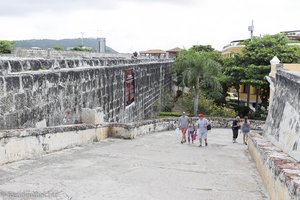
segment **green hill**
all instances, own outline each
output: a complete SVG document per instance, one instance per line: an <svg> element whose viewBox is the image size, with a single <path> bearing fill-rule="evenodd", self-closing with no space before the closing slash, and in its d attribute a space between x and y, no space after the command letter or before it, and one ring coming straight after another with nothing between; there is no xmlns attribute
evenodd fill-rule
<svg viewBox="0 0 300 200"><path fill-rule="evenodd" d="M82 44L82 39L80 38L75 38L73 39L63 39L59 40L45 39L37 39L25 40L21 40L15 41L14 47L29 48L34 47L38 47L44 49L52 48L54 46L59 46L66 50L69 48L77 47L78 46ZM96 51L97 47L97 42L96 38L83 38L83 42L84 46L89 47ZM106 52L111 53L117 53L117 51L107 46L106 46Z"/></svg>

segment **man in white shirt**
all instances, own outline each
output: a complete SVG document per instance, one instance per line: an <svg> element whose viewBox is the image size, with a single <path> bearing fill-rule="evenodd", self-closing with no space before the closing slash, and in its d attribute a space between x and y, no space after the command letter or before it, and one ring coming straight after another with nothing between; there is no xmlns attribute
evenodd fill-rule
<svg viewBox="0 0 300 200"><path fill-rule="evenodd" d="M184 112L183 111L182 116L179 117L178 122L179 129L181 130L182 134L182 138L181 142L182 144L186 142L186 133L188 126L188 115L187 117L185 112Z"/></svg>

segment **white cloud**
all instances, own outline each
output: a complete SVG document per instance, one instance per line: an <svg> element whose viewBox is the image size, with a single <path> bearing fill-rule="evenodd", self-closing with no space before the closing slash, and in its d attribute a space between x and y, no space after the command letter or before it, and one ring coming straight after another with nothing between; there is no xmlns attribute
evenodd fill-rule
<svg viewBox="0 0 300 200"><path fill-rule="evenodd" d="M178 46L188 48L194 44L210 44L219 50L232 40L248 38L250 34L246 29L254 19L254 35L273 33L288 30L298 30L297 23L300 16L298 10L300 3L295 0L255 0L249 1L229 0L225 1L219 0L204 0L200 1L192 0L187 1L175 0L128 0L120 2L116 0L107 1L101 0L48 0L25 0L13 0L6 2L0 1L0 22L1 26L0 39L16 40L21 39L38 39L47 38L51 39L74 38L82 37L80 33L84 31L84 37L106 36L108 45L120 52L138 51L157 48L168 49Z"/></svg>

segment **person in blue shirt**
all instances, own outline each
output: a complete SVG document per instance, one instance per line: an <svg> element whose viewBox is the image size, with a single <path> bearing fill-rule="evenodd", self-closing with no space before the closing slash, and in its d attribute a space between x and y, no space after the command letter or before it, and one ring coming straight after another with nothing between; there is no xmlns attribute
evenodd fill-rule
<svg viewBox="0 0 300 200"><path fill-rule="evenodd" d="M203 138L205 142L205 146L207 146L208 145L207 140L207 131L208 133L207 127L209 123L207 119L206 118L205 119L203 114L199 114L198 116L199 118L197 122L196 121L197 127L198 136L200 144L199 147L203 146L202 145L202 140Z"/></svg>

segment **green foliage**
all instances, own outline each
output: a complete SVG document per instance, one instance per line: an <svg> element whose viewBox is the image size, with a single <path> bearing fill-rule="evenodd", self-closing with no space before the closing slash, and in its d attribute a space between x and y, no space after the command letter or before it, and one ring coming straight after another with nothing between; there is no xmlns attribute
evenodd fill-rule
<svg viewBox="0 0 300 200"><path fill-rule="evenodd" d="M4 40L0 40L0 53L5 54L10 54L12 49L12 45L16 42Z"/></svg>
<svg viewBox="0 0 300 200"><path fill-rule="evenodd" d="M258 111L254 112L254 119L259 120L266 120L268 112L267 110L258 109Z"/></svg>
<svg viewBox="0 0 300 200"><path fill-rule="evenodd" d="M235 111L229 108L220 106L219 106L214 105L210 107L210 116L215 116L219 117L220 115L220 117L231 118L238 116L237 115Z"/></svg>
<svg viewBox="0 0 300 200"><path fill-rule="evenodd" d="M53 45L55 46L51 47L55 50L60 51L65 50L63 48L57 45Z"/></svg>
<svg viewBox="0 0 300 200"><path fill-rule="evenodd" d="M234 117L236 116L236 112L232 109L220 106L217 106L214 102L214 100L206 97L204 96L206 95L202 94L200 95L199 96L199 102L198 107L199 113L202 113L209 116L228 117ZM184 96L179 101L184 108L186 108L187 112L192 113L193 113L193 100L194 96L191 94L189 94Z"/></svg>
<svg viewBox="0 0 300 200"><path fill-rule="evenodd" d="M160 118L165 118L180 117L181 115L181 114L177 112L160 112L159 115Z"/></svg>
<svg viewBox="0 0 300 200"><path fill-rule="evenodd" d="M225 66L224 70L223 85L226 80L238 90L241 83L249 84L257 89L261 92L259 94L262 101L262 104L266 109L268 105L269 93L269 85L265 78L269 74L270 70L270 60L276 55L283 63L300 62L300 48L296 46L292 46L288 45L289 39L285 35L281 34L274 35L266 35L262 37L253 37L250 41L250 39L243 42L245 46L241 53L236 54L232 61L232 59L222 59Z"/></svg>
<svg viewBox="0 0 300 200"><path fill-rule="evenodd" d="M194 45L190 48L196 52L213 52L216 50L210 45Z"/></svg>
<svg viewBox="0 0 300 200"><path fill-rule="evenodd" d="M175 97L170 96L172 95L168 93L164 95L163 98L164 104L162 108L162 111L170 112L174 106L175 99L173 98Z"/></svg>
<svg viewBox="0 0 300 200"><path fill-rule="evenodd" d="M285 35L281 34L277 34L275 35L266 35L262 37L254 37L250 40L245 41L245 47L242 51L242 53L236 54L235 58L239 66L240 65L247 66L252 64L257 65L270 65L270 61L275 55L280 59L282 63L295 63L300 62L300 48L296 46L292 46L288 45L289 39Z"/></svg>
<svg viewBox="0 0 300 200"><path fill-rule="evenodd" d="M221 95L222 88L219 82L218 77L221 73L221 65L215 60L213 56L218 54L214 52L196 51L193 49L187 50L183 50L180 52L173 65L173 72L178 77L182 76L182 82L184 86L188 86L194 93L196 97L199 94L201 90L206 91L204 90L214 91L209 93L208 93L211 97L215 98L219 98ZM194 107L194 115L198 114L197 113L198 98L195 98Z"/></svg>
<svg viewBox="0 0 300 200"><path fill-rule="evenodd" d="M81 51L90 52L93 50L90 48L88 48L81 45L77 46L79 47L75 47L70 50L73 51Z"/></svg>
<svg viewBox="0 0 300 200"><path fill-rule="evenodd" d="M187 86L191 88L195 87L195 92L198 93L200 89L200 86L210 87L210 89L217 91L221 90L220 84L217 78L221 71L221 67L219 63L210 58L208 53L202 52L197 52L193 50L182 50L179 55L176 59L174 63L172 68L173 72L179 76L182 75L182 79L183 85Z"/></svg>

